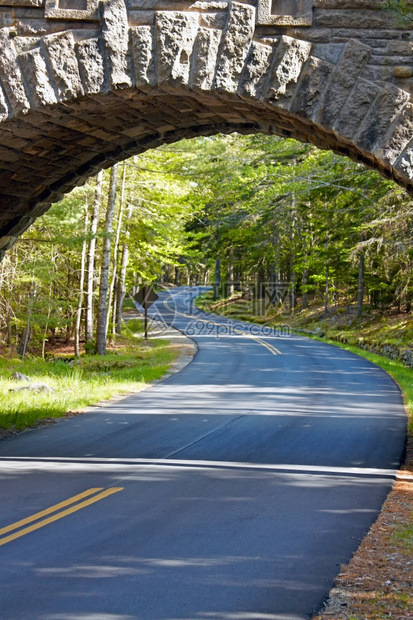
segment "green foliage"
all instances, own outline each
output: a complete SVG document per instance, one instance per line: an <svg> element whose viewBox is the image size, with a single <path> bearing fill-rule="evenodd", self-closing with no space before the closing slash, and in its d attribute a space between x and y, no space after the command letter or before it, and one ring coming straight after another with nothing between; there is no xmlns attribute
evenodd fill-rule
<svg viewBox="0 0 413 620"><path fill-rule="evenodd" d="M120 196L123 196L124 213L119 232L119 245L128 244L129 254L126 276L126 291L144 284L202 284L213 282L216 260L220 259L221 297L230 293L228 281L231 277L237 291L254 282L286 282L289 288L285 303L295 311L303 304L323 302L327 310L335 303L356 304L360 259L364 261L364 302L383 311L396 307L409 311L412 304L413 286L412 204L402 190L363 166L331 153L290 140L260 135L242 136L234 134L186 140L151 151L127 161L118 181L118 203L115 220L119 221ZM95 193L95 181L75 190L39 219L7 255L0 267L0 328L4 343L13 349L21 349L25 328L30 327L29 352L38 353L59 338L70 342L75 328L80 291L81 254L84 241L91 242L91 235L84 219L90 216ZM97 298L104 213L109 183L109 172L104 172L102 205L100 209L94 277L95 303ZM133 309L132 301L125 300L124 309ZM93 351L94 342L87 344L88 353ZM118 275L121 254L116 257ZM112 252L111 274L115 260Z"/></svg>
<svg viewBox="0 0 413 620"><path fill-rule="evenodd" d="M383 8L397 14L402 17L403 21L413 21L413 4L412 0L386 0L385 5L384 3Z"/></svg>

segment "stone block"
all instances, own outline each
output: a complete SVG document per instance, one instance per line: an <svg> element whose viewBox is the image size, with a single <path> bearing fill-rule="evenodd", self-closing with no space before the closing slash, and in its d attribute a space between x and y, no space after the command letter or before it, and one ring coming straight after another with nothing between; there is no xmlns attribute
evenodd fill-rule
<svg viewBox="0 0 413 620"><path fill-rule="evenodd" d="M105 70L103 54L101 47L101 42L100 38L92 38L76 42L76 49L80 73L85 94L86 93L95 93L104 92L106 88Z"/></svg>
<svg viewBox="0 0 413 620"><path fill-rule="evenodd" d="M143 11L135 10L133 11L128 11L128 19L130 27L137 26L155 26L155 11Z"/></svg>
<svg viewBox="0 0 413 620"><path fill-rule="evenodd" d="M387 163L393 164L400 154L413 139L413 104L408 103L402 110L391 126L389 131L384 137L381 145L375 151L375 153L379 158Z"/></svg>
<svg viewBox="0 0 413 620"><path fill-rule="evenodd" d="M0 0L0 6L15 7L41 7L43 4L43 0Z"/></svg>
<svg viewBox="0 0 413 620"><path fill-rule="evenodd" d="M199 27L196 37L192 62L190 80L190 87L203 90L209 90L212 88L217 60L222 31L216 29Z"/></svg>
<svg viewBox="0 0 413 620"><path fill-rule="evenodd" d="M70 2L65 2L61 0L45 0L45 15L47 19L72 20L98 20L98 0L73 0Z"/></svg>
<svg viewBox="0 0 413 620"><path fill-rule="evenodd" d="M215 76L215 81L214 85L217 90L221 92L233 93L235 94L238 90L239 83L255 29L255 11L254 7L233 2L229 12L226 29L224 33Z"/></svg>
<svg viewBox="0 0 413 620"><path fill-rule="evenodd" d="M26 94L20 67L17 61L17 53L13 43L10 37L10 31L6 27L0 30L0 78L14 114L26 113L30 108L30 104Z"/></svg>
<svg viewBox="0 0 413 620"><path fill-rule="evenodd" d="M314 44L312 51L312 55L322 59L330 63L337 64L343 51L344 44L335 44L330 43L326 44Z"/></svg>
<svg viewBox="0 0 413 620"><path fill-rule="evenodd" d="M356 40L351 40L346 46L341 56L335 71L332 75L316 117L318 123L327 127L332 127L337 119L354 85L369 59L372 49Z"/></svg>
<svg viewBox="0 0 413 620"><path fill-rule="evenodd" d="M0 122L1 122L5 120L9 117L9 109L7 103L6 97L2 86L0 84Z"/></svg>
<svg viewBox="0 0 413 620"><path fill-rule="evenodd" d="M401 27L398 16L381 10L374 11L362 9L340 9L337 10L333 9L316 9L314 23L316 27L336 29L337 28L363 29L371 31L378 29L396 29ZM408 29L412 26L408 24L404 28Z"/></svg>
<svg viewBox="0 0 413 620"><path fill-rule="evenodd" d="M158 12L156 18L157 48L158 74L158 80L159 84L167 84L170 86L178 86L187 85L189 81L191 58L198 28L198 13L170 12Z"/></svg>
<svg viewBox="0 0 413 620"><path fill-rule="evenodd" d="M264 45L258 42L253 41L251 45L249 54L245 66L241 85L239 91L241 95L260 100L264 98L266 91L266 87L268 76L268 71L271 65L272 56L275 49L272 46Z"/></svg>
<svg viewBox="0 0 413 620"><path fill-rule="evenodd" d="M361 127L358 134L354 138L354 142L360 147L368 152L379 152L385 135L393 122L409 99L408 93L390 84L385 84L376 98L368 115Z"/></svg>
<svg viewBox="0 0 413 620"><path fill-rule="evenodd" d="M217 29L220 30L224 30L226 25L227 17L226 13L221 12L219 13L200 13L200 26L207 28Z"/></svg>
<svg viewBox="0 0 413 620"><path fill-rule="evenodd" d="M393 68L393 76L399 79L408 79L412 77L413 77L413 67L409 66L398 66Z"/></svg>
<svg viewBox="0 0 413 620"><path fill-rule="evenodd" d="M313 117L316 111L330 77L334 69L334 65L318 58L314 57L310 57L301 76L299 86L297 89L291 105L291 111L305 118L309 119Z"/></svg>
<svg viewBox="0 0 413 620"><path fill-rule="evenodd" d="M269 80L266 94L266 98L277 101L277 104L282 107L288 107L294 94L296 86L304 64L310 56L312 45L310 42L303 41L286 36L282 36L274 57L269 75Z"/></svg>
<svg viewBox="0 0 413 620"><path fill-rule="evenodd" d="M402 175L404 177L413 181L413 146L409 144L409 147L403 151L396 161L394 165L395 169L399 171Z"/></svg>
<svg viewBox="0 0 413 620"><path fill-rule="evenodd" d="M104 46L105 61L109 84L111 89L117 89L130 87L133 85L132 78L132 67L131 54L129 44L129 28L127 10L124 0L106 0L101 6L101 16L102 38Z"/></svg>
<svg viewBox="0 0 413 620"><path fill-rule="evenodd" d="M49 35L42 39L42 43L51 67L52 77L56 88L58 101L66 101L75 99L83 94L83 89L80 77L79 68L75 51L75 44L73 35L71 31Z"/></svg>
<svg viewBox="0 0 413 620"><path fill-rule="evenodd" d="M360 79L356 83L351 93L342 109L334 127L337 132L344 137L351 140L357 134L364 119L368 113L373 102L381 89L373 83L364 79Z"/></svg>
<svg viewBox="0 0 413 620"><path fill-rule="evenodd" d="M258 0L257 13L257 24L280 26L311 26L313 19L313 0L301 0L298 2L274 2L271 0Z"/></svg>
<svg viewBox="0 0 413 620"><path fill-rule="evenodd" d="M135 81L137 88L152 87L157 83L156 61L155 42L155 31L153 26L138 26L131 29L131 35L135 75Z"/></svg>
<svg viewBox="0 0 413 620"><path fill-rule="evenodd" d="M24 73L26 84L29 90L30 98L33 103L34 108L40 108L46 105L50 105L57 103L57 99L54 87L51 81L44 52L41 48L35 48L19 55L19 61Z"/></svg>

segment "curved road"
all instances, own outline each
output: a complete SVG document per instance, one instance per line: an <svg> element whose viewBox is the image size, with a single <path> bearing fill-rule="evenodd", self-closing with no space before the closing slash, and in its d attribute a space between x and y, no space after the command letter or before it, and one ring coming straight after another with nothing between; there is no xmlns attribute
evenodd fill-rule
<svg viewBox="0 0 413 620"><path fill-rule="evenodd" d="M405 446L406 418L398 387L383 371L362 359L339 349L298 336L287 337L194 310L192 302L198 290L183 288L164 294L151 311L191 335L200 348L193 362L178 374L144 392L86 414L0 442L0 615L3 620L197 620L299 620L308 618L320 608L342 563L347 562L374 520L391 486Z"/></svg>

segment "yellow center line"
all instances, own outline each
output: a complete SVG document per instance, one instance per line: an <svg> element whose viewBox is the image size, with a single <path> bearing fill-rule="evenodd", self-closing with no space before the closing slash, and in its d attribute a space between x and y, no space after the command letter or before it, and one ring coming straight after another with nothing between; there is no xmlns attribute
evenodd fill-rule
<svg viewBox="0 0 413 620"><path fill-rule="evenodd" d="M4 545L14 540L71 514L101 500L113 494L123 490L123 487L115 487L106 490L90 498L71 507L21 530L0 539L0 546ZM101 490L101 488L91 489L38 513L4 528L0 529L0 534L11 531L40 518L45 515L60 509L62 507L72 504L82 498Z"/></svg>
<svg viewBox="0 0 413 620"><path fill-rule="evenodd" d="M281 351L271 344L266 342L257 336L254 336L243 331L238 329L235 329L238 333L254 340L259 344L265 347L274 355L282 355ZM221 326L223 323L218 323L211 320L204 319L197 317L180 312L174 308L170 307L167 300L163 301L164 306L172 312L191 319L214 325ZM180 294L181 293L175 293L175 295L170 294L172 298Z"/></svg>
<svg viewBox="0 0 413 620"><path fill-rule="evenodd" d="M46 516L80 500L91 495L103 490L103 488L92 488L73 497L48 508L44 510L19 521L0 529L0 536L19 528L23 526L38 520Z"/></svg>

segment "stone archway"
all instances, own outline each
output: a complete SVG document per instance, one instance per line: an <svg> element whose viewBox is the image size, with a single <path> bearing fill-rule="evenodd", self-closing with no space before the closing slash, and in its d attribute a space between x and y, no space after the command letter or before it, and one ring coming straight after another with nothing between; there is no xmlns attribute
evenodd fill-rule
<svg viewBox="0 0 413 620"><path fill-rule="evenodd" d="M94 0L45 0L45 6L41 0L0 0L0 205L0 251L1 255L31 223L65 193L101 169L136 153L186 137L232 131L268 133L308 141L371 166L413 193L413 74L412 31L380 9L382 0L248 0L242 3L223 0L178 0L107 0L99 4Z"/></svg>

